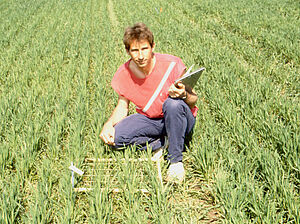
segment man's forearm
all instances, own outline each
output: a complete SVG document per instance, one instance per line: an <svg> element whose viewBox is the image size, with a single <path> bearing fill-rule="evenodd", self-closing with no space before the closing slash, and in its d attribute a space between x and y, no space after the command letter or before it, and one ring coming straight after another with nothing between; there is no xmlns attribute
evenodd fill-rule
<svg viewBox="0 0 300 224"><path fill-rule="evenodd" d="M107 125L114 126L128 115L128 110L129 102L126 98L122 97L119 97L118 103L116 107L114 109L110 117L106 123L104 124Z"/></svg>
<svg viewBox="0 0 300 224"><path fill-rule="evenodd" d="M114 110L111 116L106 123L107 124L111 124L109 125L114 126L123 119L127 116L128 112L128 110L124 111L126 110L118 110L118 108L114 108L116 109Z"/></svg>
<svg viewBox="0 0 300 224"><path fill-rule="evenodd" d="M183 100L186 102L186 103L191 109L195 106L198 99L198 97L195 93L188 91L186 91L186 99Z"/></svg>

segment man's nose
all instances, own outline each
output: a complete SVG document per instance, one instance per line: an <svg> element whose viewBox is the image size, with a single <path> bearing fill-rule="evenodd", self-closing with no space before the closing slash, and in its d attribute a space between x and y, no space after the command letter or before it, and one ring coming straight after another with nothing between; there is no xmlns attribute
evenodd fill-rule
<svg viewBox="0 0 300 224"><path fill-rule="evenodd" d="M138 58L141 59L143 59L143 54L141 50L139 50Z"/></svg>

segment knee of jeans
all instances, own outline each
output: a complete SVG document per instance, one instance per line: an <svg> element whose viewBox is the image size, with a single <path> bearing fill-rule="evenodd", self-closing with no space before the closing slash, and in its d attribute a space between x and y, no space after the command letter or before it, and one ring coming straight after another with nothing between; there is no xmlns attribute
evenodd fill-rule
<svg viewBox="0 0 300 224"><path fill-rule="evenodd" d="M163 105L163 111L164 113L169 112L183 112L184 110L185 102L183 100L179 99L167 98Z"/></svg>
<svg viewBox="0 0 300 224"><path fill-rule="evenodd" d="M116 148L123 147L125 142L124 136L118 135L116 132L115 134L114 140L115 146L114 147Z"/></svg>

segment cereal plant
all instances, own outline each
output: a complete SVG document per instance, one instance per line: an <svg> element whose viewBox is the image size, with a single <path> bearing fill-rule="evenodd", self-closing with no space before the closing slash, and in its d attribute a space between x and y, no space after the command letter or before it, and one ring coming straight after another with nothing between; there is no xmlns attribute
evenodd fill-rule
<svg viewBox="0 0 300 224"><path fill-rule="evenodd" d="M100 0L28 0L1 0L0 6L0 223L300 223L299 181L300 177L299 136L299 107L300 35L299 2L286 0L246 0L154 1ZM146 23L155 34L156 52L173 54L181 57L188 67L193 63L207 68L196 87L199 97L197 104L199 111L192 141L184 155L184 162L187 172L185 183L177 187L166 183L162 187L157 177L156 165L150 162L134 163L132 159L151 157L149 152L137 153L133 147L124 151L112 151L100 141L98 136L104 123L117 102L117 96L110 86L110 81L117 68L129 58L121 41L124 28L140 21ZM86 161L91 158L100 159L114 159L107 177L101 170L94 173L90 191L77 192L72 188L70 166L71 162L88 173L95 164L89 167ZM75 187L83 186L85 178L75 175ZM162 165L162 174L166 173L167 165L165 161ZM145 187L147 193L137 190ZM115 187L121 191L114 192Z"/></svg>

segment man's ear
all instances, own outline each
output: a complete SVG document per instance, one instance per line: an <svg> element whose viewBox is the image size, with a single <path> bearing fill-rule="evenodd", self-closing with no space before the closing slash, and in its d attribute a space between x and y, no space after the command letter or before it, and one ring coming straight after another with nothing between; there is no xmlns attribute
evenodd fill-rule
<svg viewBox="0 0 300 224"><path fill-rule="evenodd" d="M130 55L129 52L129 51L126 47L125 49L127 54Z"/></svg>
<svg viewBox="0 0 300 224"><path fill-rule="evenodd" d="M153 41L152 50L153 52L155 48L155 43Z"/></svg>

